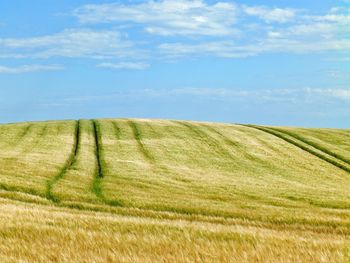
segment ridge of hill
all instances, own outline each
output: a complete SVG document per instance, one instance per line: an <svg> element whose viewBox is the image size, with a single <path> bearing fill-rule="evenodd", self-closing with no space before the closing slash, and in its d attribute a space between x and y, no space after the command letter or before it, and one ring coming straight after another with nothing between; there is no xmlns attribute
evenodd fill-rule
<svg viewBox="0 0 350 263"><path fill-rule="evenodd" d="M313 129L163 120L129 119L97 119L93 120L36 122L0 125L0 209L5 212L0 215L0 257L9 262L18 257L25 261L106 261L141 262L168 261L218 261L246 260L266 262L325 261L341 262L349 260L350 208L350 130L340 129Z"/></svg>

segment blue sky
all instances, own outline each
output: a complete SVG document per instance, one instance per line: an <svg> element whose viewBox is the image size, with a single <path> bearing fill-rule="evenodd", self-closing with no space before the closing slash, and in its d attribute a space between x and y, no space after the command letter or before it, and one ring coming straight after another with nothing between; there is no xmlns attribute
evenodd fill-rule
<svg viewBox="0 0 350 263"><path fill-rule="evenodd" d="M135 117L142 118L161 118L227 122L318 127L350 127L350 4L349 0L329 1L281 0L217 1L207 0L121 1L51 0L14 0L0 2L0 123L32 120Z"/></svg>

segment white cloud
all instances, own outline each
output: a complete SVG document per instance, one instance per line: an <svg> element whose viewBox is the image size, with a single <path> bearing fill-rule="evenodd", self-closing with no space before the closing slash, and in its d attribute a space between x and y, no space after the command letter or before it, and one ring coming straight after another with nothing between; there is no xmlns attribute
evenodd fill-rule
<svg viewBox="0 0 350 263"><path fill-rule="evenodd" d="M296 15L296 10L288 8L270 8L262 6L243 6L243 10L246 14L250 16L254 16L258 17L266 22L270 22L285 23L290 21L294 19Z"/></svg>
<svg viewBox="0 0 350 263"><path fill-rule="evenodd" d="M137 70L143 70L149 68L150 65L146 63L138 62L122 62L118 63L101 63L96 66L102 68L118 69Z"/></svg>
<svg viewBox="0 0 350 263"><path fill-rule="evenodd" d="M349 24L350 22L350 14L348 14L338 13L344 11L346 12L350 10L336 9L332 9L328 14L321 16L313 16L309 17L312 18L314 20L319 21L334 22L342 24Z"/></svg>
<svg viewBox="0 0 350 263"><path fill-rule="evenodd" d="M216 56L228 58L236 58L253 56L260 53L260 48L256 46L245 45L241 46L236 44L232 41L213 41L209 42L204 42L195 44L173 43L165 43L158 46L161 53L171 58L175 58L179 57L188 56L198 55L203 56Z"/></svg>
<svg viewBox="0 0 350 263"><path fill-rule="evenodd" d="M233 41L219 41L205 42L193 44L175 43L165 43L158 46L162 54L171 58L177 58L187 56L215 56L227 58L237 58L254 56L265 53L299 53L297 54L331 51L337 51L341 52L350 51L350 39L343 39L339 40L335 39L320 41L318 39L306 41L295 39L279 38L275 36L271 37L252 43L243 43L237 44Z"/></svg>
<svg viewBox="0 0 350 263"><path fill-rule="evenodd" d="M95 23L130 22L141 24L148 33L162 35L193 35L216 36L232 35L236 31L233 27L236 20L236 4L225 2L220 2L210 5L201 0L165 0L161 1L149 1L145 3L127 5L118 3L108 4L86 5L74 11L74 15L78 17L79 21L84 24Z"/></svg>
<svg viewBox="0 0 350 263"><path fill-rule="evenodd" d="M197 96L214 98L219 99L225 99L252 98L255 100L273 101L277 102L288 101L295 103L299 101L304 101L308 100L310 95L316 97L318 96L321 99L327 99L331 98L344 100L350 102L350 89L340 88L309 88L291 89L293 88L285 89L281 88L277 89L247 90L214 88L180 88L178 89L173 89L168 91L168 94L179 95L186 95Z"/></svg>
<svg viewBox="0 0 350 263"><path fill-rule="evenodd" d="M201 99L223 101L246 101L250 103L260 103L264 102L275 103L290 103L295 104L308 102L309 103L313 102L318 103L330 102L332 100L350 102L350 89L312 88L303 88L295 89L291 88L247 90L232 88L216 88L194 87L183 87L185 88L162 89L129 89L119 90L115 93L94 95L88 96L68 97L55 103L66 105L79 103L83 104L88 103L104 102L128 99L147 98L155 99L156 98L161 99L172 98L176 99L184 97L201 98Z"/></svg>
<svg viewBox="0 0 350 263"><path fill-rule="evenodd" d="M330 70L326 73L332 78L338 80L350 81L350 71L334 70Z"/></svg>
<svg viewBox="0 0 350 263"><path fill-rule="evenodd" d="M77 9L73 13L86 27L90 24L108 23L102 28L114 28L118 26L120 32L116 30L68 29L55 34L25 38L0 38L0 58L35 58L46 59L52 57L87 58L98 59L138 60L143 61L152 57L157 59L170 58L179 58L187 56L215 56L229 58L237 58L253 56L266 53L306 53L325 52L350 53L350 18L349 9L335 7L323 14L311 15L311 11L286 8L274 8L263 6L255 6L237 5L231 2L224 2L210 3L203 0L160 0L137 3L118 3L85 5ZM149 65L101 63L98 67L140 69ZM135 27L128 31L131 40L120 31L129 30L131 25L140 28L151 34L157 34L159 37L136 35ZM175 40L167 36L176 36Z"/></svg>
<svg viewBox="0 0 350 263"><path fill-rule="evenodd" d="M304 24L294 25L290 27L285 30L285 36L305 36L316 35L322 37L327 37L331 35L335 32L335 29L333 25L328 23L322 22L314 22L316 23L312 23Z"/></svg>
<svg viewBox="0 0 350 263"><path fill-rule="evenodd" d="M340 99L350 102L350 89L330 89L312 88L309 88L305 89L306 92L313 95L318 95Z"/></svg>
<svg viewBox="0 0 350 263"><path fill-rule="evenodd" d="M244 14L250 16L256 16L268 22L268 25L253 23L249 20L236 21L235 27L242 32L239 38L232 38L231 36L221 39L197 39L191 42L187 41L167 42L158 45L160 52L167 57L174 58L179 58L187 56L215 56L229 58L237 58L253 56L266 53L295 53L302 54L328 52L341 53L345 56L349 56L350 50L350 16L349 9L339 8L333 8L325 14L316 16L312 15L305 10L301 11L288 8L283 9L254 6L238 6L242 9Z"/></svg>
<svg viewBox="0 0 350 263"><path fill-rule="evenodd" d="M135 54L135 50L132 50L133 44L129 41L124 40L122 36L119 32L111 31L95 31L87 29L69 29L59 33L50 35L27 38L0 38L0 57L7 57L5 56L18 57L44 58L55 57L72 57L107 58L131 56Z"/></svg>
<svg viewBox="0 0 350 263"><path fill-rule="evenodd" d="M189 87L187 88L182 88L172 89L169 93L176 95L188 95L195 96L214 97L218 98L237 97L242 97L249 96L251 92L244 90L229 89L221 88L193 88Z"/></svg>
<svg viewBox="0 0 350 263"><path fill-rule="evenodd" d="M0 74L16 74L34 72L53 71L57 71L65 69L62 66L58 65L25 65L17 67L13 67L1 66L0 64Z"/></svg>

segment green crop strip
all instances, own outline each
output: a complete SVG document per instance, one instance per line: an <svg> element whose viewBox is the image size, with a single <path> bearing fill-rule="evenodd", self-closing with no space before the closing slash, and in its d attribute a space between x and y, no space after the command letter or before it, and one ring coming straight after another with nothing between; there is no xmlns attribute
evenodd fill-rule
<svg viewBox="0 0 350 263"><path fill-rule="evenodd" d="M34 147L39 144L40 141L47 132L48 131L48 127L46 124L41 130L36 137L36 139L32 145L32 147Z"/></svg>
<svg viewBox="0 0 350 263"><path fill-rule="evenodd" d="M16 144L19 144L26 136L30 131L33 126L33 124L28 124L27 127L26 126L23 132L22 132L17 141Z"/></svg>
<svg viewBox="0 0 350 263"><path fill-rule="evenodd" d="M103 178L106 173L106 169L107 165L103 159L104 152L103 148L102 139L101 125L100 124L97 120L92 120L94 133L95 143L95 150L97 167L96 170L92 187L92 190L99 199L106 204L112 206L116 206L118 207L123 206L122 202L115 200L110 200L105 197L103 193L101 184Z"/></svg>
<svg viewBox="0 0 350 263"><path fill-rule="evenodd" d="M224 141L224 142L230 146L235 147L239 147L239 145L235 142L230 139L216 129L208 125L203 125L204 127L213 133L214 133L221 137Z"/></svg>
<svg viewBox="0 0 350 263"><path fill-rule="evenodd" d="M71 167L74 163L77 155L78 153L80 141L80 122L79 119L76 123L74 138L74 141L72 151L67 160L65 164L59 173L53 178L47 182L46 189L46 198L56 203L60 201L52 192L54 184L56 183L64 177L67 172Z"/></svg>
<svg viewBox="0 0 350 263"><path fill-rule="evenodd" d="M132 129L135 140L137 141L138 147L140 151L144 156L146 159L152 163L156 162L155 161L154 158L150 153L145 147L143 142L142 141L142 137L141 132L138 126L135 122L129 121L128 123L131 128Z"/></svg>
<svg viewBox="0 0 350 263"><path fill-rule="evenodd" d="M113 127L115 131L116 138L119 140L121 135L121 130L117 123L116 122L112 122Z"/></svg>
<svg viewBox="0 0 350 263"><path fill-rule="evenodd" d="M318 152L312 149L313 146L308 144L304 142L302 142L306 144L309 146L302 145L302 143L296 141L289 138L284 134L275 130L265 127L253 125L242 125L244 126L260 130L275 136L311 154L339 168L348 173L350 173L350 168L328 157L325 152L322 151L323 155ZM318 150L320 150L315 147L314 148ZM295 137L292 138L296 139Z"/></svg>
<svg viewBox="0 0 350 263"><path fill-rule="evenodd" d="M219 156L224 157L224 156L230 159L232 158L232 154L224 147L221 145L220 141L211 136L198 127L195 126L195 125L180 121L175 121L175 123L177 123L187 128L209 147L215 151ZM204 126L202 126L206 128L208 127Z"/></svg>
<svg viewBox="0 0 350 263"><path fill-rule="evenodd" d="M99 123L95 120L92 120L94 133L95 143L95 147L96 161L97 165L94 178L93 187L93 191L99 199L104 199L104 198L101 187L101 180L103 177L102 167L101 158L102 149L101 140L101 134L100 127Z"/></svg>
<svg viewBox="0 0 350 263"><path fill-rule="evenodd" d="M312 146L313 147L325 153L326 154L330 155L350 165L350 160L325 148L316 143L313 142L299 135L295 134L291 132L276 128L270 128L270 129L278 131L278 132L286 134L294 138Z"/></svg>

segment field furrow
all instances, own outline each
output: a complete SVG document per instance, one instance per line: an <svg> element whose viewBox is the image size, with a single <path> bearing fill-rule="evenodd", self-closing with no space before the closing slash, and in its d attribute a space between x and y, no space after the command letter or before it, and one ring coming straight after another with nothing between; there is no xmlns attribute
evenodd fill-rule
<svg viewBox="0 0 350 263"><path fill-rule="evenodd" d="M286 132L275 129L264 127L250 125L249 127L252 127L264 131L284 140L287 142L292 144L302 149L335 166L343 170L348 173L350 173L350 166L346 159L344 162L341 158L336 157L334 153L328 151L312 143L311 144L304 140L299 138L301 136L293 136Z"/></svg>
<svg viewBox="0 0 350 263"><path fill-rule="evenodd" d="M350 158L345 155L349 153L350 149L347 139L349 138L350 134L345 131L329 130L322 130L319 132L315 132L311 134L312 136L305 134L305 131L297 132L299 131L294 131L294 132L289 129L284 128L277 128L275 127L272 129L281 132L310 145L311 146L329 155L338 159L342 162L344 162L350 165ZM333 137L328 135L336 132L336 137L339 141L339 143L329 140ZM344 148L341 153L337 153L339 149Z"/></svg>
<svg viewBox="0 0 350 263"><path fill-rule="evenodd" d="M77 156L80 144L80 121L77 121L76 124L74 135L74 142L71 153L70 154L65 164L58 174L47 182L46 197L50 200L55 202L59 202L59 201L58 197L53 194L52 190L55 184L64 177L69 170L73 166L76 161Z"/></svg>
<svg viewBox="0 0 350 263"><path fill-rule="evenodd" d="M74 122L49 122L47 123L40 123L33 125L28 134L22 139L21 143L12 149L4 152L0 157L0 173L1 177L0 184L3 188L8 190L27 193L46 197L46 183L52 178L56 176L64 165L74 140ZM58 127L62 126L62 132L59 134L56 133Z"/></svg>
<svg viewBox="0 0 350 263"><path fill-rule="evenodd" d="M78 202L94 203L99 202L94 189L96 174L98 170L97 165L95 131L93 122L89 120L79 120L79 131L77 143L79 143L74 155L74 159L62 178L53 185L52 192L55 197L61 201L64 204L80 201Z"/></svg>
<svg viewBox="0 0 350 263"><path fill-rule="evenodd" d="M94 175L93 190L97 197L104 200L104 196L102 192L101 185L101 180L102 180L104 176L103 169L103 165L102 158L103 150L101 142L101 132L99 124L96 120L93 120L93 125L95 144L96 164L97 164L95 173Z"/></svg>

